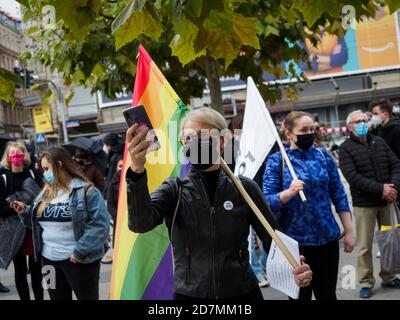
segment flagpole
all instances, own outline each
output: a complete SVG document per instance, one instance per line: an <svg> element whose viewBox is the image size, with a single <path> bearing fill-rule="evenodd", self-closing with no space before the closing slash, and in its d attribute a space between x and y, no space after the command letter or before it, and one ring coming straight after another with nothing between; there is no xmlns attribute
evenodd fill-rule
<svg viewBox="0 0 400 320"><path fill-rule="evenodd" d="M291 175L294 180L297 180L298 178L295 172L290 160L288 156L285 148L282 142L278 133L276 133L276 140L279 146L280 150L285 162L287 165L289 169ZM299 193L300 197L303 202L306 202L307 200L303 190L300 190ZM283 171L282 174L283 176Z"/></svg>
<svg viewBox="0 0 400 320"><path fill-rule="evenodd" d="M249 195L238 178L234 174L227 165L225 161L220 157L220 162L222 169L226 172L241 194L244 198L247 203L251 208L264 227L274 241L285 256L293 268L297 268L299 265L285 245L270 225Z"/></svg>
<svg viewBox="0 0 400 320"><path fill-rule="evenodd" d="M264 116L271 127L271 129L279 146L282 155L284 160L288 167L293 180L298 180L298 178L295 172L290 160L288 156L285 148L282 142L277 130L266 105L264 100L257 89L256 85L251 77L248 77L248 82L247 87L249 87L249 82L253 85L258 92L258 96L265 108ZM299 193L300 197L303 202L306 202L307 200L303 190L300 190Z"/></svg>

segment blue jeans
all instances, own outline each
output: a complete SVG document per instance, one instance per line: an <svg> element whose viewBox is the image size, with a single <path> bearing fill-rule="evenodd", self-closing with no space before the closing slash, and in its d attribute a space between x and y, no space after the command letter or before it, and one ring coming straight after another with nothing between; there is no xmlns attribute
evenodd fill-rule
<svg viewBox="0 0 400 320"><path fill-rule="evenodd" d="M254 273L259 281L260 281L265 278L266 278L266 270L267 254L263 247L259 247L257 250L256 236L254 230L250 227L249 244L250 264Z"/></svg>

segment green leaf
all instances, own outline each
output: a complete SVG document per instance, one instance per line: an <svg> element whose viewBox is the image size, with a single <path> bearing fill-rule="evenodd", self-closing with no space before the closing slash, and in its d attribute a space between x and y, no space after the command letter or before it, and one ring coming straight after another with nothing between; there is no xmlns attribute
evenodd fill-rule
<svg viewBox="0 0 400 320"><path fill-rule="evenodd" d="M400 1L398 0L385 0L385 1L389 8L391 13L395 12L396 10L400 8Z"/></svg>
<svg viewBox="0 0 400 320"><path fill-rule="evenodd" d="M92 76L94 75L98 80L102 80L107 76L106 72L106 68L104 64L98 63L97 63L92 70Z"/></svg>
<svg viewBox="0 0 400 320"><path fill-rule="evenodd" d="M199 28L193 23L185 17L185 15L181 16L180 26L177 32L178 32L172 40L169 45L172 50L172 55L177 56L182 64L185 65L190 62L201 56L207 54L205 49L195 52L194 45L195 40L198 34Z"/></svg>
<svg viewBox="0 0 400 320"><path fill-rule="evenodd" d="M21 78L19 76L12 72L3 68L0 68L0 78L1 78L7 81L12 82L15 84L18 84L22 82Z"/></svg>
<svg viewBox="0 0 400 320"><path fill-rule="evenodd" d="M340 16L341 4L339 1L315 0L294 0L292 7L292 9L298 9L303 15L305 21L308 25L310 27L315 24L318 19L320 19L323 13L327 13L333 16Z"/></svg>
<svg viewBox="0 0 400 320"><path fill-rule="evenodd" d="M250 18L234 13L233 14L217 12L215 10L211 10L210 15L204 22L204 29L209 32L203 33L199 36L200 41L196 41L196 48L201 48L201 45L208 49L210 53L215 59L219 59L223 58L225 62L225 68L227 68L237 56L240 52L242 46L247 45L259 50L260 48L259 40L257 35L258 29L258 20L255 18Z"/></svg>
<svg viewBox="0 0 400 320"><path fill-rule="evenodd" d="M62 19L65 24L76 37L79 41L83 41L89 32L91 23L93 23L99 11L101 3L100 0L54 0L54 5L56 9L56 14L57 20Z"/></svg>
<svg viewBox="0 0 400 320"><path fill-rule="evenodd" d="M203 4L203 1L201 0L188 0L185 2L184 9L184 10L187 16L195 18L197 18L200 16Z"/></svg>
<svg viewBox="0 0 400 320"><path fill-rule="evenodd" d="M134 12L141 11L144 7L145 4L147 0L131 0L129 4L123 9L113 22L111 26L112 33L113 33L122 26L130 19Z"/></svg>
<svg viewBox="0 0 400 320"><path fill-rule="evenodd" d="M30 0L16 0L16 2L17 2L23 6L27 8L30 8Z"/></svg>
<svg viewBox="0 0 400 320"><path fill-rule="evenodd" d="M8 103L11 103L13 107L14 106L16 101L15 100L15 95L14 97L15 91L15 84L11 81L5 79L0 76L0 100L2 100Z"/></svg>
<svg viewBox="0 0 400 320"><path fill-rule="evenodd" d="M206 29L211 32L224 33L228 35L233 36L233 16L232 14L228 12L224 12L215 10L211 10L210 13L209 17L205 20L203 24L205 28Z"/></svg>
<svg viewBox="0 0 400 320"><path fill-rule="evenodd" d="M260 49L259 38L258 40L257 32L258 20L255 18L251 18L243 16L239 14L233 14L233 29L236 37L238 38L239 44L243 45L247 45L252 47L256 49Z"/></svg>
<svg viewBox="0 0 400 320"><path fill-rule="evenodd" d="M84 74L80 68L77 68L73 75L72 76L72 81L77 84L80 84L82 80L83 81L85 80L85 76Z"/></svg>
<svg viewBox="0 0 400 320"><path fill-rule="evenodd" d="M139 12L134 12L127 22L114 32L116 50L118 50L135 39L139 37L139 35L143 34L155 40L158 40L163 30L160 24L146 11Z"/></svg>
<svg viewBox="0 0 400 320"><path fill-rule="evenodd" d="M274 27L270 25L268 25L265 29L264 36L267 37L271 34L276 35L274 36L279 36L279 30Z"/></svg>
<svg viewBox="0 0 400 320"><path fill-rule="evenodd" d="M67 106L68 106L72 99L74 95L74 91L72 89L67 95L65 98L66 107Z"/></svg>

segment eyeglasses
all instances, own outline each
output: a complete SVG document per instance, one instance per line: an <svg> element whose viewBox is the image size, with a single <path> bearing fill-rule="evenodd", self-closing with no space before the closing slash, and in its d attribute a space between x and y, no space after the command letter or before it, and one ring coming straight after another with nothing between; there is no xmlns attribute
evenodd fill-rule
<svg viewBox="0 0 400 320"><path fill-rule="evenodd" d="M366 123L368 122L364 119L359 119L361 120L352 121L351 124L355 124Z"/></svg>
<svg viewBox="0 0 400 320"><path fill-rule="evenodd" d="M213 139L213 137L208 135L188 135L180 138L180 141L183 146L184 146L193 142L193 141L197 141L206 142L212 143Z"/></svg>

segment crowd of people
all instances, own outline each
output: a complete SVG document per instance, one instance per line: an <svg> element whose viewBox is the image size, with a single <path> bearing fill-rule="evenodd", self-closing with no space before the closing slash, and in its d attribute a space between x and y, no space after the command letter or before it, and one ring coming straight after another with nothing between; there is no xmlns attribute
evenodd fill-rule
<svg viewBox="0 0 400 320"><path fill-rule="evenodd" d="M228 298L263 300L260 287L268 285L265 268L271 238L220 165L218 159L238 148L227 148L228 142L237 146L239 137L223 134L214 144L214 136L204 134L204 130L227 131L227 123L219 113L209 108L200 108L189 112L182 121L180 133L184 156L192 164L185 178L169 178L153 193L149 193L145 166L147 150L151 142L146 140L148 128L135 134L136 125L128 129L125 142L118 134L110 133L102 139L103 148L99 151L108 155L105 167L98 164L98 154L83 145L72 148L51 148L39 156L37 163L33 163L24 143L9 142L1 160L0 199L1 238L0 247L0 268L7 268L13 262L16 288L22 301L31 299L27 276L29 269L34 299L43 300L42 266L51 266L55 271L56 279L55 288L47 288L51 300L71 300L73 292L78 299L99 299L100 264L113 262L108 246L114 244L115 231L110 238L110 225L116 227L120 179L126 178L128 203L128 227L132 232L145 233L165 222L168 228L174 257L174 299L181 300ZM348 135L338 149L339 168L331 153L323 146L318 124L312 114L299 111L289 112L282 124L286 152L298 178L294 180L278 148L272 150L254 180L240 177L242 184L272 227L295 239L299 244L302 264L293 270L295 280L300 289L299 300L335 300L340 256L339 242L343 241L345 254L357 249L357 271L360 298L372 297L374 284L372 247L375 226L390 225L389 203L397 205L400 186L400 120L396 115L398 111L389 100L378 100L370 104L370 114L359 110L350 113L346 120ZM379 274L382 280L382 287L400 289L400 279L383 268ZM132 160L124 178L122 172L125 144ZM350 185L351 199L347 196L340 172ZM208 155L200 160L193 148ZM301 201L300 192L305 194L307 201ZM0 284L0 293L8 289Z"/></svg>
<svg viewBox="0 0 400 320"><path fill-rule="evenodd" d="M7 269L13 262L16 288L21 300L31 300L27 276L31 274L31 285L35 300L43 300L44 292L42 283L43 277L43 266L51 267L55 275L55 288L48 287L49 296L53 300L72 300L72 291L78 299L95 300L99 297L98 287L100 272L100 263L112 263L112 255L105 256L110 244L110 219L115 226L118 191L116 187L119 183L124 145L123 138L113 132L103 138L104 151L107 156L106 173L102 167L96 164L96 155L83 146L65 149L61 147L51 148L41 154L36 162L32 162L31 157L24 143L11 141L7 145L1 161L2 175L0 181L0 238L0 268ZM6 293L10 290L0 283L0 292Z"/></svg>

